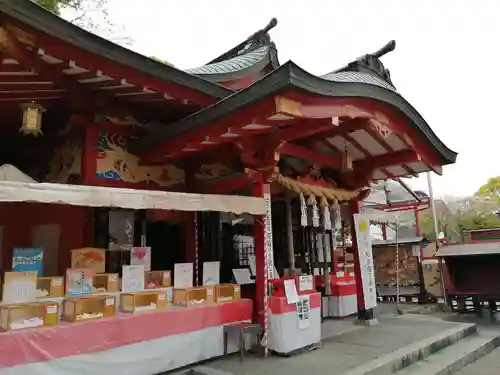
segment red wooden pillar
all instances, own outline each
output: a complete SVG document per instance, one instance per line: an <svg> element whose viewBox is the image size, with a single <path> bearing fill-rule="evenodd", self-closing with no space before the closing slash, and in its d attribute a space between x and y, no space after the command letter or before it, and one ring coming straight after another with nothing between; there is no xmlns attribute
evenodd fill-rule
<svg viewBox="0 0 500 375"><path fill-rule="evenodd" d="M384 222L381 227L382 231L382 238L385 242L387 239L387 224Z"/></svg>
<svg viewBox="0 0 500 375"><path fill-rule="evenodd" d="M254 303L255 320L265 327L265 314L267 302L267 270L266 247L266 238L265 215L255 215L253 223L254 242L255 248L256 270L256 293ZM270 185L261 181L257 181L253 184L252 195L255 197L263 198L265 194L270 193Z"/></svg>
<svg viewBox="0 0 500 375"><path fill-rule="evenodd" d="M350 221L352 243L352 247L354 255L354 262L356 286L357 290L358 312L358 319L362 321L370 320L374 318L374 314L373 309L365 309L365 298L363 290L363 285L361 269L360 264L360 257L356 237L356 229L354 224L353 215L359 213L360 213L360 202L356 201L349 201Z"/></svg>

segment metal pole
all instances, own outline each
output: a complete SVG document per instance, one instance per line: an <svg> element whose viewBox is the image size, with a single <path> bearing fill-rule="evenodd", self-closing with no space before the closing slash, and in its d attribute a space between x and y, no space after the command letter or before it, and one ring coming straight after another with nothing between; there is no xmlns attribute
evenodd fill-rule
<svg viewBox="0 0 500 375"><path fill-rule="evenodd" d="M436 240L436 248L438 251L439 247L439 237L438 222L436 213L436 209L434 199L433 189L432 184L431 173L427 171L427 176L429 195L429 204L430 206L433 219L433 223Z"/></svg>
<svg viewBox="0 0 500 375"><path fill-rule="evenodd" d="M436 238L436 251L438 251L440 246L439 234L438 223L434 198L432 183L431 173L427 171L427 176L429 195L429 202L433 218L434 230ZM443 263L441 258L439 258L439 263L440 275L442 287L443 294L444 304L447 305L447 299L445 287L444 282Z"/></svg>

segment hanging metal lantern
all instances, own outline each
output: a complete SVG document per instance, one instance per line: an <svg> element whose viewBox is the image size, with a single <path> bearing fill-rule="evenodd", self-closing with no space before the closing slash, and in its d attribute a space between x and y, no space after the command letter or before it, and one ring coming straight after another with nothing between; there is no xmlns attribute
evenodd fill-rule
<svg viewBox="0 0 500 375"><path fill-rule="evenodd" d="M47 110L42 106L34 102L29 103L21 104L21 108L23 112L22 125L20 131L26 135L31 134L35 136L42 134L42 129L41 131L42 123L42 114Z"/></svg>

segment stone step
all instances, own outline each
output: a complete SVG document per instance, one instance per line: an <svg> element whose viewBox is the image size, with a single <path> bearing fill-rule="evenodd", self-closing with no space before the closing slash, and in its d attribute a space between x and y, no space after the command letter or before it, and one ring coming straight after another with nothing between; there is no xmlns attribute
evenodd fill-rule
<svg viewBox="0 0 500 375"><path fill-rule="evenodd" d="M414 343L389 354L382 356L363 365L348 371L342 375L386 375L393 374L444 349L454 344L463 339L477 334L477 328L476 324L461 324L440 333ZM422 319L422 325L426 321Z"/></svg>
<svg viewBox="0 0 500 375"><path fill-rule="evenodd" d="M441 350L436 353L412 365L397 372L395 375L447 375L456 373L468 365L476 361L480 358L488 354L500 346L500 337L499 332L495 330L497 332L481 332L463 339L448 347Z"/></svg>

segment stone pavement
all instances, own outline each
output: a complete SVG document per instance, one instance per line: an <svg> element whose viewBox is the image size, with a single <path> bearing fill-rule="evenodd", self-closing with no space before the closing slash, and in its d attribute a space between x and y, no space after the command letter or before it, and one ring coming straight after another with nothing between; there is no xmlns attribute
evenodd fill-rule
<svg viewBox="0 0 500 375"><path fill-rule="evenodd" d="M495 375L500 374L500 348L498 348L490 353L490 354L469 365L462 370L456 373L456 375Z"/></svg>
<svg viewBox="0 0 500 375"><path fill-rule="evenodd" d="M341 374L365 364L377 358L389 355L404 347L427 339L433 336L463 326L459 323L447 322L438 319L421 315L407 314L400 316L391 313L395 308L386 306L387 310L379 313L379 325L372 327L364 327L353 325L353 319L342 321L328 321L323 324L323 328L326 338L323 343L322 348L287 358L276 356L271 356L265 359L252 356L247 356L241 365L238 356L231 356L204 363L203 366L239 375L271 375L283 373L290 375L307 375Z"/></svg>

